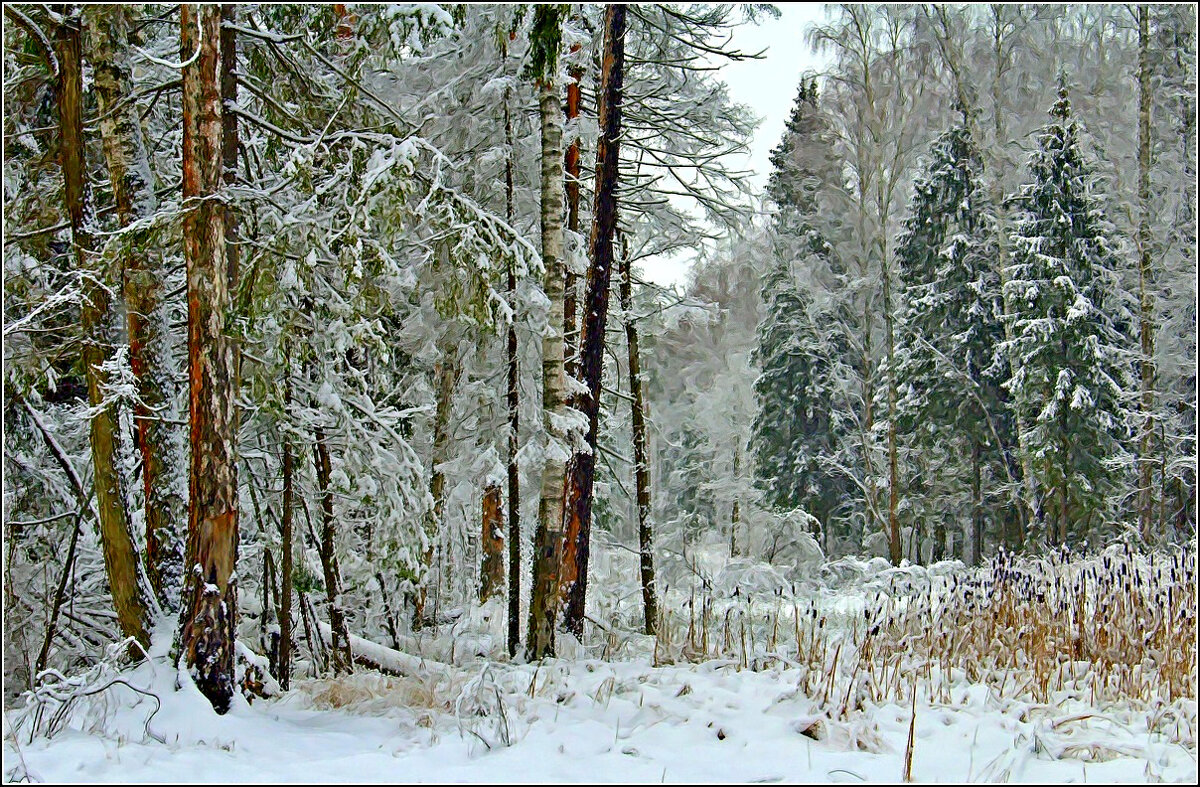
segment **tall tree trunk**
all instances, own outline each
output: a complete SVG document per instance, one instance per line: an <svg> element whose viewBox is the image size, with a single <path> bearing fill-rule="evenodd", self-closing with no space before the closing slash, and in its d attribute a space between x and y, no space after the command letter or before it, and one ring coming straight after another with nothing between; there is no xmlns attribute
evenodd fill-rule
<svg viewBox="0 0 1200 787"><path fill-rule="evenodd" d="M290 689L291 661L293 638L291 608L293 576L294 466L294 457L290 433L286 426L282 431L282 473L283 477L281 529L280 592L279 615L280 638L277 679L284 690ZM289 417L291 401L291 378L289 369L285 372L284 389L284 418Z"/></svg>
<svg viewBox="0 0 1200 787"><path fill-rule="evenodd" d="M123 293L126 304L131 369L137 382L138 402L134 409L135 441L142 460L147 555L145 561L149 583L160 603L167 609L178 611L183 559L183 544L179 525L186 504L181 493L183 456L170 423L173 384L166 311L163 307L164 275L161 257L151 239L143 231L131 238L123 259ZM128 11L121 5L90 5L85 9L104 151L120 224L124 226L153 215L158 208L149 159L133 93L128 31Z"/></svg>
<svg viewBox="0 0 1200 787"><path fill-rule="evenodd" d="M1142 421L1138 453L1138 493L1139 529L1143 541L1150 541L1155 518L1155 506L1153 481L1155 382L1153 304L1151 289L1151 200L1150 181L1151 147L1150 129L1152 91L1149 46L1149 10L1145 4L1137 7L1139 51L1138 182L1139 217L1138 233L1139 267L1140 340L1142 356L1140 364Z"/></svg>
<svg viewBox="0 0 1200 787"><path fill-rule="evenodd" d="M336 524L334 516L333 495L331 484L331 463L327 441L322 427L314 427L314 462L321 500L322 520L320 555L329 609L331 633L331 665L335 675L349 671L353 662L350 643L341 596L341 581L335 547Z"/></svg>
<svg viewBox="0 0 1200 787"><path fill-rule="evenodd" d="M545 274L544 290L550 305L543 341L542 387L543 391L543 420L547 443L539 504L539 513L534 543L533 584L531 591L526 652L531 660L555 655L554 631L557 613L563 525L563 483L567 454L563 424L566 414L563 326L565 322L564 311L562 110L550 75L539 83L542 145L541 156L541 216L542 256Z"/></svg>
<svg viewBox="0 0 1200 787"><path fill-rule="evenodd" d="M122 634L136 638L143 646L149 646L147 595L141 584L138 556L130 532L117 457L117 423L112 406L102 406L108 379L101 367L110 354L114 316L109 287L115 284L116 274L99 259L93 260L95 241L92 235L94 209L86 172L82 117L82 72L81 21L77 10L62 10L64 18L56 30L55 51L59 67L57 98L60 126L60 160L64 181L64 195L78 268L94 274L85 277L81 311L82 357L91 408L90 440L103 552L110 589Z"/></svg>
<svg viewBox="0 0 1200 787"><path fill-rule="evenodd" d="M502 591L504 583L504 563L503 558L504 536L504 522L501 504L501 487L497 484L488 484L485 489L481 505L481 522L482 554L480 588L480 603L485 602Z"/></svg>
<svg viewBox="0 0 1200 787"><path fill-rule="evenodd" d="M220 11L217 6L181 5L181 28L183 71L183 232L187 274L190 446L188 541L182 614L181 649L191 676L219 714L227 711L234 690L233 661L237 606L235 570L238 542L238 496L236 467L235 364L225 328L231 316L223 204L212 197L221 189L222 111L220 88Z"/></svg>
<svg viewBox="0 0 1200 787"><path fill-rule="evenodd" d="M578 637L582 637L582 625L585 613L593 486L603 363L603 353L613 255L613 240L618 218L617 195L626 12L625 5L608 4L605 14L605 37L598 114L601 134L598 141L594 212L590 243L591 259L586 284L581 347L581 371L588 392L581 398L582 409L589 420L585 450L574 453L568 469L564 499L570 523L565 529L578 533L575 543L576 580L567 590L564 626Z"/></svg>
<svg viewBox="0 0 1200 787"><path fill-rule="evenodd" d="M520 644L520 496L518 452L519 443L518 347L515 315L517 287L514 264L510 258L507 268L507 293L512 314L508 322L506 350L507 368L507 405L508 429L507 452L508 580L508 619L507 644L510 658L515 657ZM510 113L511 88L506 87L504 97L504 118L506 149L505 174L505 219L511 227L514 217L513 192L513 132ZM503 54L507 64L507 45Z"/></svg>
<svg viewBox="0 0 1200 787"><path fill-rule="evenodd" d="M635 483L638 520L640 571L642 590L645 634L655 635L658 614L653 556L653 539L650 519L651 501L644 400L641 377L638 333L632 310L632 279L627 240L622 236L621 273L621 302L626 332L631 400L631 420L634 456Z"/></svg>
<svg viewBox="0 0 1200 787"><path fill-rule="evenodd" d="M564 363L565 373L569 378L577 375L579 339L579 323L577 315L577 276L568 264L565 268L564 289ZM576 128L565 157L567 216L567 229L575 235L579 232L580 168L580 150L578 129ZM567 124L577 121L580 112L582 67L573 64L569 71L570 81L567 85L565 115ZM571 46L572 55L582 48L578 42Z"/></svg>
<svg viewBox="0 0 1200 787"><path fill-rule="evenodd" d="M420 629L433 621L427 609L429 583L433 577L433 563L436 541L442 525L445 499L445 477L442 466L447 459L450 441L450 413L459 371L457 348L451 348L442 362L437 365L435 372L438 382L431 463L430 493L433 500L433 507L425 516L425 533L427 544L422 557L426 571L425 578L417 592L413 624L414 629Z"/></svg>

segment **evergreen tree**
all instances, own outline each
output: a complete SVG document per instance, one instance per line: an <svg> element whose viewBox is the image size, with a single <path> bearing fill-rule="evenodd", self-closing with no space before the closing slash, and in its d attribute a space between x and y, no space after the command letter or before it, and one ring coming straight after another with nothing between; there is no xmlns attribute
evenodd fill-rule
<svg viewBox="0 0 1200 787"><path fill-rule="evenodd" d="M1131 318L1124 294L1117 286L1118 240L1101 207L1080 142L1080 125L1072 118L1064 74L1059 75L1059 99L1051 110L1052 122L1043 128L1029 163L1032 180L1014 200L1018 209L1012 237L1013 255L1008 286L1015 306L1013 338L1003 344L1013 372L1009 387L1016 406L1026 417L1026 445L1032 457L1034 480L1039 490L1040 518L1046 520L1050 542L1066 542L1071 523L1080 523L1085 532L1111 512L1128 435L1127 400L1131 385L1132 341L1128 334Z"/></svg>
<svg viewBox="0 0 1200 787"><path fill-rule="evenodd" d="M904 306L904 324L897 353L900 396L897 417L901 431L910 436L910 444L924 451L957 442L966 450L949 454L971 457L967 470L971 489L971 528L968 534L969 560L978 564L982 552L983 514L982 472L984 464L1003 458L1009 444L1002 384L1007 370L996 353L1003 334L1000 280L992 263L998 250L994 217L982 178L982 162L964 110L962 119L934 141L926 174L915 181L911 211L900 237L896 254ZM963 474L956 474L949 491L959 491Z"/></svg>
<svg viewBox="0 0 1200 787"><path fill-rule="evenodd" d="M762 371L755 384L759 407L753 429L752 444L756 459L756 482L769 504L781 508L802 507L815 516L825 529L844 492L845 482L822 460L836 452L846 426L834 403L833 380L837 359L847 355L845 342L837 342L838 331L818 330L813 296L796 281L795 269L837 275L833 250L820 226L827 221L821 214L819 190L835 176L825 122L818 105L816 80L804 78L781 142L771 153L773 169L766 192L776 205L774 258L761 290L767 310L759 328L755 357Z"/></svg>

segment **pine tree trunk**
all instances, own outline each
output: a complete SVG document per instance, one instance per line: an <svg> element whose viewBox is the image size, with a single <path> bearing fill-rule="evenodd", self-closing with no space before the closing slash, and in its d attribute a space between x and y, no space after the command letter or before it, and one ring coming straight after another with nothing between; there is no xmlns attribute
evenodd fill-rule
<svg viewBox="0 0 1200 787"><path fill-rule="evenodd" d="M577 376L579 340L579 323L577 315L577 277L570 266L565 266L564 289L564 369L568 378ZM580 168L580 151L578 129L565 155L567 217L567 229L575 235L579 230ZM582 68L573 65L569 72L571 78L566 91L566 120L568 124L577 119L580 113ZM578 42L571 46L571 53L577 53L582 47Z"/></svg>
<svg viewBox="0 0 1200 787"><path fill-rule="evenodd" d="M183 234L187 273L190 451L188 540L182 611L181 649L193 680L219 713L227 712L234 689L233 662L237 607L235 570L238 541L238 497L236 465L234 362L225 327L231 316L223 205L211 197L221 189L222 113L220 86L219 7L181 5L181 27L183 70Z"/></svg>
<svg viewBox="0 0 1200 787"><path fill-rule="evenodd" d="M644 398L642 385L638 333L633 315L631 266L626 239L622 236L621 273L621 301L627 341L631 402L631 423L633 443L636 497L638 520L640 571L643 601L644 630L647 635L655 635L658 614L653 556L653 535L650 521L651 501Z"/></svg>
<svg viewBox="0 0 1200 787"><path fill-rule="evenodd" d="M314 462L321 500L322 520L320 555L329 610L331 633L331 666L335 676L349 671L353 662L350 643L341 596L341 581L335 547L336 526L334 517L333 492L331 485L331 461L324 430L319 426L314 428Z"/></svg>
<svg viewBox="0 0 1200 787"><path fill-rule="evenodd" d="M591 236L591 260L586 283L581 348L582 379L588 391L581 399L582 410L588 419L586 449L571 456L564 492L568 532L578 533L575 543L576 580L566 591L564 627L581 638L585 612L594 473L603 364L603 353L613 255L613 240L618 219L617 199L622 87L624 72L624 38L626 23L626 6L609 4L605 13L605 49L603 54L599 103L599 124L601 133L598 141L595 198Z"/></svg>
<svg viewBox="0 0 1200 787"><path fill-rule="evenodd" d="M281 434L282 448L282 474L283 478L281 528L280 590L279 617L280 637L277 679L284 690L290 689L291 661L293 638L291 608L293 577L293 529L294 507L294 458L290 434L285 427ZM291 399L290 369L285 372L284 389L284 409L285 419L290 411Z"/></svg>
<svg viewBox="0 0 1200 787"><path fill-rule="evenodd" d="M1150 283L1152 275L1150 211L1151 207L1150 174L1151 154L1150 128L1152 88L1149 49L1148 6L1141 5L1137 7L1139 51L1138 188L1139 210L1138 240L1139 254L1139 287L1141 360L1140 365L1142 421L1138 452L1138 494L1139 528L1142 540L1149 543L1155 518L1154 486L1153 482L1155 383L1153 305Z"/></svg>
<svg viewBox="0 0 1200 787"><path fill-rule="evenodd" d="M486 602L489 598L502 592L504 584L504 562L503 558L504 538L504 518L502 510L501 487L497 484L489 484L485 489L481 505L481 529L483 558L481 567L480 602Z"/></svg>
<svg viewBox="0 0 1200 787"><path fill-rule="evenodd" d="M515 315L508 322L506 351L507 365L508 449L507 464L508 565L508 650L510 658L515 657L520 644L520 496L518 455L519 439L518 347ZM513 132L510 113L511 88L506 88L504 99L504 118L507 155L505 165L505 203L506 219L511 227L514 218L513 195ZM510 259L507 269L507 290L510 307L515 310L517 289L514 265Z"/></svg>
<svg viewBox="0 0 1200 787"><path fill-rule="evenodd" d="M154 241L143 233L133 235L123 258L123 293L126 305L131 367L136 380L139 400L134 410L136 446L141 456L145 511L147 576L158 601L167 609L178 611L184 548L179 527L186 506L182 493L182 452L170 423L173 395L166 311L163 307L164 269ZM127 9L118 5L90 5L86 10L100 129L120 226L153 216L158 207L149 160L136 105L132 100L132 65L130 59Z"/></svg>
<svg viewBox="0 0 1200 787"><path fill-rule="evenodd" d="M90 425L90 441L104 561L114 606L122 633L148 647L148 600L141 584L138 556L130 532L117 457L117 422L112 406L101 406L108 381L100 366L108 359L113 340L112 329L115 317L109 288L117 283L114 270L98 268L102 260L94 259L95 241L92 235L94 216L91 191L87 181L83 132L83 92L80 17L73 13L57 25L55 51L59 66L57 101L60 125L60 161L64 182L64 195L78 268L94 274L84 277L81 311L82 337L82 358L92 413ZM134 648L131 657L140 653Z"/></svg>
<svg viewBox="0 0 1200 787"><path fill-rule="evenodd" d="M534 543L533 574L527 635L527 653L531 660L554 655L554 632L558 605L559 579L563 535L563 482L567 455L562 423L566 413L563 324L564 317L562 113L557 93L552 83L543 80L539 92L542 140L541 163L541 214L542 256L545 273L544 290L550 306L543 342L542 388L543 392L543 419L547 445L539 504L539 514Z"/></svg>
<svg viewBox="0 0 1200 787"><path fill-rule="evenodd" d="M511 259L507 267L507 293L510 307L515 312L508 322L506 350L507 370L507 404L508 430L507 453L508 609L507 645L510 658L515 657L520 644L520 590L521 584L520 561L520 492L518 455L519 439L518 347L515 314L517 291L515 268ZM505 174L505 210L506 220L511 227L514 217L513 194L513 132L510 112L511 88L506 87L504 97L504 118L506 149ZM507 59L507 47L503 53Z"/></svg>

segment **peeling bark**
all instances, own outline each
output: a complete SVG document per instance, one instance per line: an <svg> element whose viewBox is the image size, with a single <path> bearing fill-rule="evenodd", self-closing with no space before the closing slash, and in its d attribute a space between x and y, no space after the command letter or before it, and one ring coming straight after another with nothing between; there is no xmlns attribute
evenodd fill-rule
<svg viewBox="0 0 1200 787"><path fill-rule="evenodd" d="M187 273L190 447L188 539L182 617L181 650L191 677L219 714L227 711L234 690L233 657L237 607L235 568L238 544L238 505L234 387L236 374L234 353L225 331L231 308L223 205L214 197L221 185L223 132L220 84L219 7L181 5L181 56L186 65L183 69L183 235Z"/></svg>

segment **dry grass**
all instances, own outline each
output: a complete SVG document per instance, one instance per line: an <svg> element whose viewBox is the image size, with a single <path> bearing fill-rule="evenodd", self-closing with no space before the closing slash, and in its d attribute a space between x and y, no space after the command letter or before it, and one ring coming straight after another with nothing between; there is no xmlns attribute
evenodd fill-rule
<svg viewBox="0 0 1200 787"><path fill-rule="evenodd" d="M694 594L680 610L663 612L654 649L655 664L723 659L741 668L762 669L778 663L798 669L800 688L827 708L831 718L844 718L867 702L909 704L919 691L930 703L952 705L974 700L963 694L967 684L987 686L986 699L1004 706L1057 707L1073 699L1099 709L1120 707L1146 714L1149 727L1176 741L1194 746L1196 705L1196 550L1142 554L1124 546L1085 558L1059 551L1045 558L1019 558L1002 553L982 568L916 583L905 573L893 574L888 586L868 597L863 612L840 617L814 599L780 597L723 599Z"/></svg>

